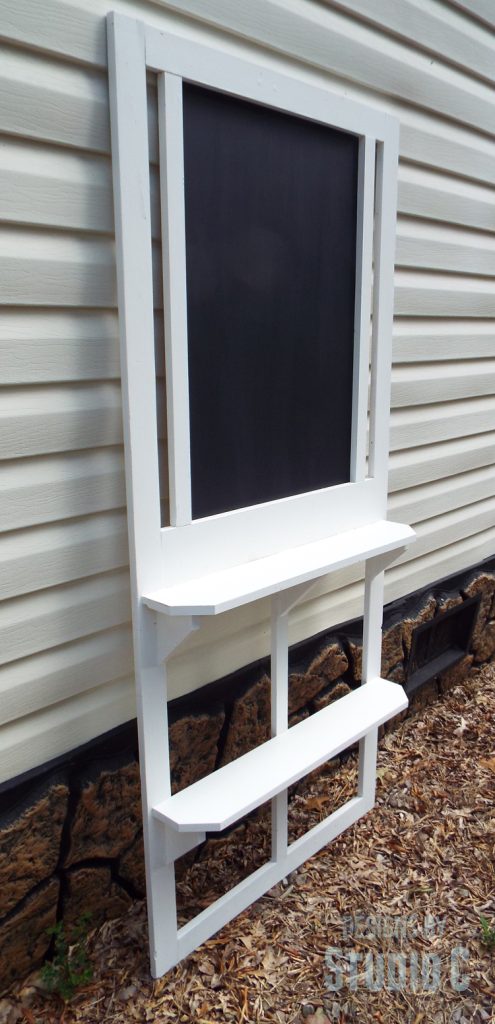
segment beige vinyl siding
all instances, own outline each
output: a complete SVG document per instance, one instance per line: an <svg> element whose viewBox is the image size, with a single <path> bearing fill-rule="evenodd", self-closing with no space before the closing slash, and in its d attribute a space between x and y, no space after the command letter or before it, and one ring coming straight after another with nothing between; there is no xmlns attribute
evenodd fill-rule
<svg viewBox="0 0 495 1024"><path fill-rule="evenodd" d="M0 449L3 494L0 506L0 782L47 760L134 716L134 703L113 226L105 14L115 8L266 63L390 111L401 120L390 470L390 514L417 527L418 541L388 573L386 599L390 601L495 554L495 51L492 0L326 0L252 0L244 5L225 0L178 0L172 3L113 0L1 0L0 39ZM264 600L206 623L171 662L172 695L188 691L268 653L268 605ZM358 567L320 582L312 596L291 618L292 642L361 614L362 588ZM156 167L152 169L154 236L159 234ZM150 156L157 160L157 125L150 106Z"/></svg>

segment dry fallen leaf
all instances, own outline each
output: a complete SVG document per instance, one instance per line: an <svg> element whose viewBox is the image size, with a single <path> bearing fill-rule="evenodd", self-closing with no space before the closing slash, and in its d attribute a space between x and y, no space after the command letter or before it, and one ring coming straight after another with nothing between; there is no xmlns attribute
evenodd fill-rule
<svg viewBox="0 0 495 1024"><path fill-rule="evenodd" d="M14 987L8 1000L0 1001L0 1024L23 1024L21 994L30 985L29 1005L37 1024L192 1024L345 1024L374 1021L383 1024L462 1024L462 1018L475 1024L493 1021L493 954L479 941L481 913L491 920L494 913L495 870L493 858L495 794L486 771L494 772L495 664L490 664L430 706L407 718L397 731L386 733L379 749L379 785L374 809L288 877L288 884L276 886L162 978L152 982L149 976L145 903L134 903L126 917L108 922L90 936L89 951L94 969L94 983L63 1008L59 1000L40 990L35 974ZM205 843L178 880L178 909L182 923L270 858L270 817L263 809L228 834ZM441 958L441 984L438 991L396 993L385 988L371 993L360 979L355 991L350 988L348 971L337 999L326 981L325 951L332 945L343 952L380 953L402 950L407 956L434 953ZM357 760L352 755L333 773L317 772L290 792L289 827L291 842L356 793L358 782ZM451 950L460 945L468 950L468 960L459 966L469 978L469 989L456 993L450 981ZM391 920L400 930L395 938L362 927L360 936L350 928L353 918ZM452 743L452 736L460 724L466 743ZM405 921L419 926L401 936L400 925ZM431 933L424 928L427 915L433 922Z"/></svg>
<svg viewBox="0 0 495 1024"><path fill-rule="evenodd" d="M461 715L460 723L459 727L454 730L454 734L457 736L462 736L462 735L466 730L468 726L466 721Z"/></svg>

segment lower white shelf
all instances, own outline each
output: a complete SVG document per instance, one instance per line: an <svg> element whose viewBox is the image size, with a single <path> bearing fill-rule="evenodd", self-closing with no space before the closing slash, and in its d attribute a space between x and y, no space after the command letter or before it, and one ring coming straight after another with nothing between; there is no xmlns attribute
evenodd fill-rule
<svg viewBox="0 0 495 1024"><path fill-rule="evenodd" d="M153 808L154 816L180 832L209 831L221 831L249 812L276 795L320 765L407 707L408 701L401 685L379 678L375 678L307 719L162 802Z"/></svg>

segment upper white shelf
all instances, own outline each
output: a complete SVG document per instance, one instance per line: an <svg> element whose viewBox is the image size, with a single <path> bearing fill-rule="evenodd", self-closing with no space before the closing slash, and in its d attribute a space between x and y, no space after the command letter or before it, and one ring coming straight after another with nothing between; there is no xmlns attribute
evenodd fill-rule
<svg viewBox="0 0 495 1024"><path fill-rule="evenodd" d="M142 600L149 608L171 615L215 615L294 586L315 580L329 572L405 546L414 539L415 533L409 526L384 520L379 521L314 542L285 550L275 554L142 595Z"/></svg>

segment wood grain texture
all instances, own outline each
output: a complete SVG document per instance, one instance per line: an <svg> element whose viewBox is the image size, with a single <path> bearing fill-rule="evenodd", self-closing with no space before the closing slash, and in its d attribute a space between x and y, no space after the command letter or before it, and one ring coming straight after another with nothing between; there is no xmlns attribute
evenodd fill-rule
<svg viewBox="0 0 495 1024"><path fill-rule="evenodd" d="M63 520L125 506L125 487L123 454L120 448L99 449L84 452L64 453L50 456L16 459L4 462L2 466L2 501L0 505L0 530L17 530L37 524Z"/></svg>
<svg viewBox="0 0 495 1024"><path fill-rule="evenodd" d="M495 358L495 324L490 320L468 320L444 318L440 321L425 318L408 320L404 318L396 321L394 330L393 353L393 360L396 365L411 363L447 361L452 362L459 359Z"/></svg>
<svg viewBox="0 0 495 1024"><path fill-rule="evenodd" d="M135 693L133 679L127 675L121 679L80 694L73 698L19 719L0 728L0 782L8 779L36 765L43 764L53 759L55 749L60 755L71 751L99 735L135 717Z"/></svg>
<svg viewBox="0 0 495 1024"><path fill-rule="evenodd" d="M413 368L406 366L396 367L393 372L392 383L392 408L400 408L433 403L457 401L461 399L482 396L493 396L495 389L495 360L458 361L452 363L440 363L414 364Z"/></svg>
<svg viewBox="0 0 495 1024"><path fill-rule="evenodd" d="M18 596L127 566L128 562L127 529L126 516L120 512L107 512L60 524L43 525L27 530L11 532L0 537L0 559L2 566L2 575L0 583L0 600Z"/></svg>
<svg viewBox="0 0 495 1024"><path fill-rule="evenodd" d="M454 401L443 404L435 403L429 405L427 415L425 415L425 408L421 406L392 411L391 422L391 451L458 438L495 430L495 408L491 398L473 398L463 401Z"/></svg>
<svg viewBox="0 0 495 1024"><path fill-rule="evenodd" d="M0 458L12 459L37 454L41 455L56 452L108 446L122 443L122 415L120 389L117 385L107 383L73 387L18 388L7 391L3 397L0 415Z"/></svg>
<svg viewBox="0 0 495 1024"><path fill-rule="evenodd" d="M393 35L409 44L413 43L421 49L456 65L492 82L495 78L495 48L491 39L483 32L467 24L465 19L460 18L454 9L446 5L425 5L414 0L401 0L400 6L393 0L376 0L371 4L364 0L324 0L327 4L341 10Z"/></svg>
<svg viewBox="0 0 495 1024"><path fill-rule="evenodd" d="M124 570L43 591L0 604L0 663L3 664L102 630L126 623L130 620L130 602L128 573Z"/></svg>
<svg viewBox="0 0 495 1024"><path fill-rule="evenodd" d="M72 643L23 658L0 668L0 725L30 715L95 688L95 683L102 685L127 676L133 662L132 639L130 626L125 625L73 641Z"/></svg>
<svg viewBox="0 0 495 1024"><path fill-rule="evenodd" d="M404 488L409 489L431 481L447 480L449 486L455 487L458 482L456 478L459 473L461 482L466 471L482 467L492 467L495 462L495 433L489 431L483 435L475 433L469 436L391 452L389 466L389 490L391 495Z"/></svg>
<svg viewBox="0 0 495 1024"><path fill-rule="evenodd" d="M4 310L0 324L0 374L3 385L11 385L96 380L112 380L120 377L120 362L118 338L118 318L115 312L84 313L81 309L71 313L63 310L34 310L26 308Z"/></svg>

